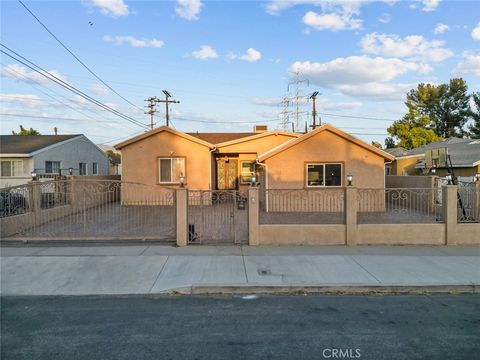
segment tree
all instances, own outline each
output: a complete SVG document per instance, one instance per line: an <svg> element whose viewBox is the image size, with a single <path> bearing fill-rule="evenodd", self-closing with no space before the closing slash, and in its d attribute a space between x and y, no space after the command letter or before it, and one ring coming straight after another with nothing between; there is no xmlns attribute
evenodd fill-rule
<svg viewBox="0 0 480 360"><path fill-rule="evenodd" d="M476 92L471 95L471 98L473 102L474 107L473 105L471 112L471 117L473 120L473 124L469 126L469 128L470 134L469 132L470 137L476 139L480 139L480 92Z"/></svg>
<svg viewBox="0 0 480 360"><path fill-rule="evenodd" d="M387 130L391 135L399 139L398 143L395 144L396 147L402 147L408 149L419 147L427 144L441 140L442 138L437 135L433 130L426 127L429 119L425 118L420 122L409 120L407 114L404 119L394 122ZM387 149L393 140L393 138L386 138L386 143L389 139L390 144L387 144Z"/></svg>
<svg viewBox="0 0 480 360"><path fill-rule="evenodd" d="M105 152L108 157L110 160L110 162L118 164L121 162L121 156L120 154L115 152L111 150L108 150Z"/></svg>
<svg viewBox="0 0 480 360"><path fill-rule="evenodd" d="M385 148L388 149L395 148L396 146L395 142L393 138L394 137L387 137L385 140Z"/></svg>
<svg viewBox="0 0 480 360"><path fill-rule="evenodd" d="M380 143L376 141L372 141L371 144L371 145L380 149L382 149L382 145Z"/></svg>
<svg viewBox="0 0 480 360"><path fill-rule="evenodd" d="M462 137L467 134L463 128L471 115L471 111L469 103L470 96L467 94L468 87L465 81L461 78L455 78L450 80L448 84L435 85L421 83L416 89L412 89L407 95L406 105L408 110L402 120L396 121L387 129L392 138L387 138L388 141L387 148L393 144L407 148L412 148L440 140L449 137Z"/></svg>
<svg viewBox="0 0 480 360"><path fill-rule="evenodd" d="M32 128L28 129L29 130L25 129L21 124L20 126L20 130L17 134L15 131L12 131L12 135L40 135L40 132Z"/></svg>

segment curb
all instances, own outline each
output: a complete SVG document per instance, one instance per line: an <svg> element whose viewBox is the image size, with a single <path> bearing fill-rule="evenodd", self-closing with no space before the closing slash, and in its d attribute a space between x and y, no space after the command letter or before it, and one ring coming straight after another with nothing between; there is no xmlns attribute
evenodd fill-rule
<svg viewBox="0 0 480 360"><path fill-rule="evenodd" d="M343 295L422 295L448 293L451 294L478 294L479 290L478 285L474 284L429 285L348 285L293 286L273 285L211 285L199 284L186 287L175 288L163 291L159 294L182 295L239 295L258 294L281 295Z"/></svg>

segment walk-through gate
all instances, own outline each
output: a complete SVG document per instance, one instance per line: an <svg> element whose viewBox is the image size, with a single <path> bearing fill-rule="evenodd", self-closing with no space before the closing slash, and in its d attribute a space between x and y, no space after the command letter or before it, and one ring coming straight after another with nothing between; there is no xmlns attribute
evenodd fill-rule
<svg viewBox="0 0 480 360"><path fill-rule="evenodd" d="M192 190L188 190L188 231L190 244L248 244L248 201L247 192L235 190L216 190L212 191Z"/></svg>

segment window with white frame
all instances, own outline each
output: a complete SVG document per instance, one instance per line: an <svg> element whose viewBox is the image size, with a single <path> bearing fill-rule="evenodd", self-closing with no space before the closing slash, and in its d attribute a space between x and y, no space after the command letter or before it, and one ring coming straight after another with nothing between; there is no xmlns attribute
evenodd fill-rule
<svg viewBox="0 0 480 360"><path fill-rule="evenodd" d="M23 160L2 160L1 163L1 170L0 176L7 177L14 177L23 176Z"/></svg>
<svg viewBox="0 0 480 360"><path fill-rule="evenodd" d="M94 175L98 175L98 163L94 162L92 165L92 174Z"/></svg>
<svg viewBox="0 0 480 360"><path fill-rule="evenodd" d="M79 163L79 175L87 175L87 164L85 163Z"/></svg>
<svg viewBox="0 0 480 360"><path fill-rule="evenodd" d="M61 165L59 161L45 161L45 173L50 174L59 174L60 172Z"/></svg>
<svg viewBox="0 0 480 360"><path fill-rule="evenodd" d="M307 187L313 187L336 186L342 186L342 163L307 163L306 166L306 183Z"/></svg>
<svg viewBox="0 0 480 360"><path fill-rule="evenodd" d="M180 183L180 177L183 176L185 177L185 158L159 158L159 183Z"/></svg>
<svg viewBox="0 0 480 360"><path fill-rule="evenodd" d="M250 184L252 181L252 177L255 176L255 161L242 161L241 164L241 175L240 180L241 184Z"/></svg>

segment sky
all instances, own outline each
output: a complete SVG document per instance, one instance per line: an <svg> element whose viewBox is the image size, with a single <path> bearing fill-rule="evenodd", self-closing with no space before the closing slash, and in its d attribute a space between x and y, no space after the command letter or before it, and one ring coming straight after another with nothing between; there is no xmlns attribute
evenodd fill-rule
<svg viewBox="0 0 480 360"><path fill-rule="evenodd" d="M216 1L192 0L160 1L96 0L66 1L22 1L25 5L88 69L83 66L17 1L0 1L2 50L12 55L11 50L56 76L72 87L137 122L132 122L103 109L53 82L14 59L1 52L0 114L2 134L9 134L20 126L35 128L43 134L53 134L55 126L61 134L83 133L97 144L113 144L144 131L150 122L145 100L151 96L164 97L162 90L168 90L179 103L170 105L171 126L182 131L244 132L252 130L254 124L265 124L271 129L283 129L283 120L296 123L296 79L303 80L299 86L298 129L303 131L305 122L312 122L312 103L307 97L315 91L321 92L316 101L317 112L323 122L329 123L363 140L383 142L387 134L386 128L405 113L405 94L421 82L439 84L453 77L463 77L469 85L469 91L480 91L480 1L421 0L417 1L327 0ZM159 103L155 115L155 127L165 124L165 106ZM281 105L284 98L289 98L288 106Z"/></svg>

